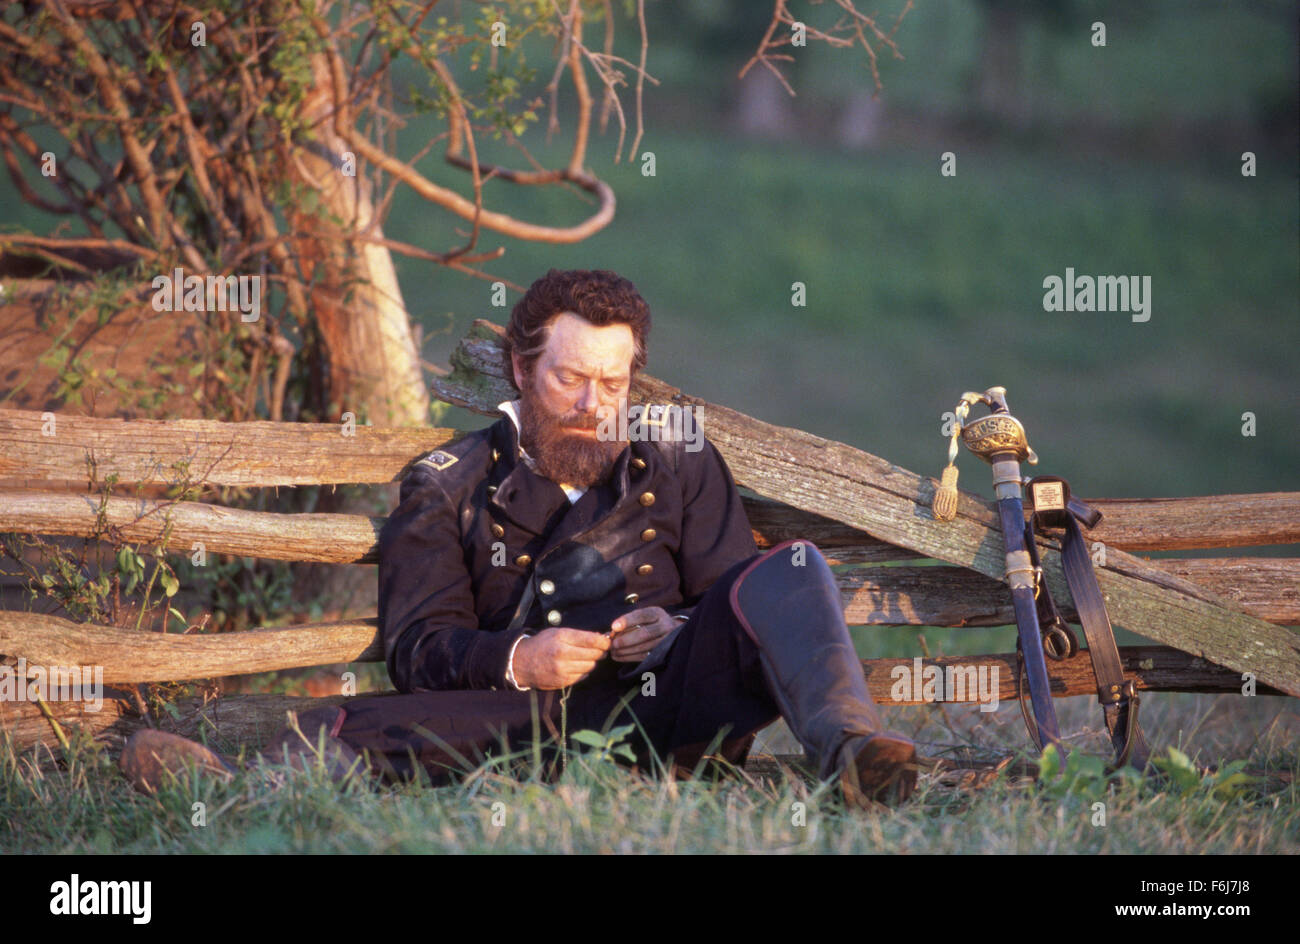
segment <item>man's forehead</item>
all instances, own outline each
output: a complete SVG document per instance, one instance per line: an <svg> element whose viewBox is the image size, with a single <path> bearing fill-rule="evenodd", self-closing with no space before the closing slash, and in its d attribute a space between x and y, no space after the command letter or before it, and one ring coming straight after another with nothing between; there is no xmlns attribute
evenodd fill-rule
<svg viewBox="0 0 1300 944"><path fill-rule="evenodd" d="M635 350L635 341L630 327L625 324L595 326L575 315L566 312L558 315L552 324L544 356L553 366L577 370L600 369L605 373L628 373Z"/></svg>

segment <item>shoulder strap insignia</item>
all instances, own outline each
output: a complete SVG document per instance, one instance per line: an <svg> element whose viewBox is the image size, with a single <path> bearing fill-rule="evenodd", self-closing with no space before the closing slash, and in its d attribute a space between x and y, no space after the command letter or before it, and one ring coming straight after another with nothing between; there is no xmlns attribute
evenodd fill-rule
<svg viewBox="0 0 1300 944"><path fill-rule="evenodd" d="M438 450L420 460L418 464L427 465L438 471L444 470L459 461L458 457L442 450Z"/></svg>

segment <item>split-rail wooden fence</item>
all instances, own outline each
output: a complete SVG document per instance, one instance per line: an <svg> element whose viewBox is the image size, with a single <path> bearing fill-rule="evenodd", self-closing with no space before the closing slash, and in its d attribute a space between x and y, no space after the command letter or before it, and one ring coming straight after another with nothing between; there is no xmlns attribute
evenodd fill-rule
<svg viewBox="0 0 1300 944"><path fill-rule="evenodd" d="M416 460L458 436L454 429L358 427L346 437L337 425L95 419L58 413L52 437L40 412L0 409L0 532L92 537L111 525L114 540L166 547L179 555L201 541L208 553L302 562L375 563L382 518L341 514L278 514L183 501L101 496L58 487L116 475L118 493L136 484L174 484L182 467L190 484L251 487L389 483L400 480ZM1014 624L995 509L985 497L962 491L955 522L938 523L930 512L936 482L845 444L770 425L642 376L633 387L633 401L697 407L707 436L720 449L740 486L758 495L745 504L760 549L794 537L813 541L837 567L847 621L859 625L996 626ZM1143 691L1240 692L1244 672L1253 674L1260 694L1300 695L1300 635L1286 627L1300 625L1300 558L1250 557L1144 560L1130 553L1160 549L1239 548L1300 542L1300 492L1171 499L1089 499L1105 516L1088 537L1108 549L1097 575L1113 622L1160 644L1121 648L1126 671ZM129 686L341 663L383 661L374 618L217 634L150 633L10 609L0 612L0 659L36 666L101 666L109 697L97 713L78 702L0 701L0 725L20 747L54 742L56 726L86 725L99 737L115 739L141 726ZM515 398L497 342L501 328L480 320L453 354L451 372L434 383L441 399L491 416L500 401ZM284 720L284 711L344 699L233 694L208 704L191 701L178 729L187 734L209 725L256 748ZM1049 667L1056 696L1096 694L1086 651ZM925 665L997 665L1001 701L1015 699L1015 654L927 659ZM910 658L865 660L870 689L879 701L891 702L891 668L914 664ZM1072 619L1056 544L1041 540L1047 580Z"/></svg>

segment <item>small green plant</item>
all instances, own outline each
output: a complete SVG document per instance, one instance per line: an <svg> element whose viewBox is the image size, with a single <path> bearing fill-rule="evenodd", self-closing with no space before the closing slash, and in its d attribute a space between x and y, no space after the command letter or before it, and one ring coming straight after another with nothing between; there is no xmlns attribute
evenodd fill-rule
<svg viewBox="0 0 1300 944"><path fill-rule="evenodd" d="M616 758L621 758L629 762L635 762L636 758L631 746L623 742L634 729L634 725L629 724L615 727L606 734L590 729L579 730L570 736L570 740L591 749L590 758L597 763L614 763Z"/></svg>
<svg viewBox="0 0 1300 944"><path fill-rule="evenodd" d="M1200 790L1204 790L1217 798L1227 800L1241 797L1259 783L1259 779L1243 772L1247 763L1243 760L1233 761L1215 770L1202 770L1181 750L1170 746L1165 755L1153 757L1153 763L1175 790L1184 795Z"/></svg>

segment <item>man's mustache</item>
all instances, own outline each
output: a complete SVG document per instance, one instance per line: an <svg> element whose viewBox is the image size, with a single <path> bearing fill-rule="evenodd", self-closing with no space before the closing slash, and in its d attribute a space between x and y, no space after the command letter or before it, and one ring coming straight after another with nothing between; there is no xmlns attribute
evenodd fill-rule
<svg viewBox="0 0 1300 944"><path fill-rule="evenodd" d="M586 429L597 429L599 426L599 419L592 414L589 418L579 418L572 421L562 421L560 425L565 428Z"/></svg>

